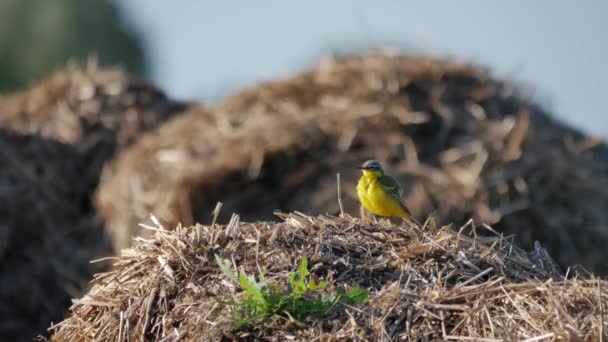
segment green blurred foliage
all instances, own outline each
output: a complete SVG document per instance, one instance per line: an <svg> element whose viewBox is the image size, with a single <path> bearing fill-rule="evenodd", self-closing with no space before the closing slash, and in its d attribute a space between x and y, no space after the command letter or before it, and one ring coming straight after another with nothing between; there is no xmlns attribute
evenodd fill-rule
<svg viewBox="0 0 608 342"><path fill-rule="evenodd" d="M141 43L134 34L125 27L114 2L107 0L0 0L0 92L6 92L24 87L49 75L66 64L68 60L84 60L92 54L96 54L101 65L121 64L130 73L145 75L146 69Z"/></svg>

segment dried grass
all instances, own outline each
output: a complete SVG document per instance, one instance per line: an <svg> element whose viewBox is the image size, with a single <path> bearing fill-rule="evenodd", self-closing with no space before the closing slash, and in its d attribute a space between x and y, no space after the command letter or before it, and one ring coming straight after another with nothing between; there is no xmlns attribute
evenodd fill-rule
<svg viewBox="0 0 608 342"><path fill-rule="evenodd" d="M210 213L218 200L224 202L224 213L237 212L246 220L272 219L270 213L277 208L284 211L298 210L310 214L328 213L337 215L340 210L335 200L335 174L341 173L344 195L343 208L348 213L358 212L354 185L360 173L355 168L366 159L377 158L406 186L406 202L418 219L432 213L442 222L464 224L469 217L491 224L506 234L515 234L518 243L529 249L539 239L552 253L562 267L580 264L599 274L607 274L605 247L608 242L608 150L602 141L585 137L574 130L552 120L542 109L529 102L522 87L494 79L488 70L448 60L374 53L369 55L329 58L312 70L288 79L267 82L234 95L216 107L196 108L145 136L105 169L97 198L98 207L106 220L117 249L130 246L132 236L148 233L135 227L153 212L166 227L181 223L210 222ZM222 216L219 222L226 222L230 217Z"/></svg>
<svg viewBox="0 0 608 342"><path fill-rule="evenodd" d="M100 170L104 162L113 157L116 151L132 143L139 134L154 127L185 108L185 104L170 100L150 82L128 76L119 68L98 68L96 61L92 59L85 66L71 65L29 89L13 94L0 97L0 127L9 131L25 135L36 134L48 139L75 146L87 161L84 165L89 167L81 176L89 178L90 186L95 187L98 181Z"/></svg>
<svg viewBox="0 0 608 342"><path fill-rule="evenodd" d="M108 265L89 265L90 259L107 255L113 250L91 203L92 194L97 185L103 163L113 156L116 151L132 142L138 134L155 126L173 114L181 106L169 100L155 88L141 81L130 79L118 69L97 70L95 64L89 64L86 68L69 67L28 90L0 98L0 303L0 340L12 341L31 340L36 334L44 333L51 322L62 319L72 297L83 295L93 274Z"/></svg>
<svg viewBox="0 0 608 342"><path fill-rule="evenodd" d="M424 227L408 224L394 225L387 221L363 223L347 215L343 218L327 216L314 217L294 213L281 215L283 223L244 223L234 219L231 225L180 227L169 232L158 223L148 229L155 234L149 239L138 238L134 246L115 258L113 271L97 275L89 294L74 301L69 318L54 327L53 341L179 341L228 340L232 339L284 341L367 340L474 340L478 341L597 340L608 321L603 311L608 305L607 281L570 275L567 279L557 269L553 261L540 246L528 254L488 227L475 227L471 222L457 231L428 222ZM330 288L349 288L357 284L371 290L370 298L361 306L341 306L334 316L327 320L310 319L298 325L271 320L239 330L231 323L227 309L217 301L239 295L233 285L225 279L214 260L214 253L230 259L249 274L256 273L260 266L267 266L270 280L285 280L303 255L309 256L311 273L316 277L330 281ZM482 230L491 235L482 238Z"/></svg>

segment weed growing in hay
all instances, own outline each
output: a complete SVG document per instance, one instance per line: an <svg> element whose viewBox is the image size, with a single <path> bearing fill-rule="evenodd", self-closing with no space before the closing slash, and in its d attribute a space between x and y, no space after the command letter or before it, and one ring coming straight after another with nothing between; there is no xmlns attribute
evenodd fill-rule
<svg viewBox="0 0 608 342"><path fill-rule="evenodd" d="M310 274L308 270L308 259L303 255L296 272L291 273L287 284L282 286L277 283L267 283L265 279L265 272L260 272L258 282L253 276L249 276L242 272L237 276L231 271L232 265L229 260L223 260L216 255L216 261L223 273L234 283L239 285L245 292L245 297L238 301L221 302L226 305L233 308L232 314L236 319L236 326L243 326L265 318L279 318L286 319L293 323L298 323L309 317L328 318L335 307L339 304L345 303L350 304L360 304L368 298L368 292L357 286L347 292L338 288L338 295L323 295L318 292L327 287L329 282L323 281L316 282L313 278L308 279Z"/></svg>

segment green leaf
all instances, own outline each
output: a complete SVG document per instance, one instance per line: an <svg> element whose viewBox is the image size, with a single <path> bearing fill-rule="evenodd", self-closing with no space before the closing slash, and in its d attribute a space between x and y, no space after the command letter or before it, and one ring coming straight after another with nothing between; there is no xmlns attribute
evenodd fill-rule
<svg viewBox="0 0 608 342"><path fill-rule="evenodd" d="M260 274L259 275L260 281L264 282L265 280L266 275L268 274L268 270L266 266L264 266L264 267Z"/></svg>
<svg viewBox="0 0 608 342"><path fill-rule="evenodd" d="M356 287L347 292L343 294L343 298L345 298L347 302L349 302L355 304L359 304L363 302L368 298L369 294L369 292L361 288L357 285Z"/></svg>
<svg viewBox="0 0 608 342"><path fill-rule="evenodd" d="M244 273L240 273L242 274L239 274L239 279L238 283L242 289L247 290L247 289L252 287L252 286L249 281L249 279Z"/></svg>
<svg viewBox="0 0 608 342"><path fill-rule="evenodd" d="M236 284L238 283L237 278L232 271L232 265L230 261L228 260L224 260L216 254L215 256L216 262L219 266L224 275L229 278L232 282Z"/></svg>
<svg viewBox="0 0 608 342"><path fill-rule="evenodd" d="M294 285L296 281L297 274L295 273L291 273L289 277L289 284L293 286L291 287L295 287L295 285Z"/></svg>
<svg viewBox="0 0 608 342"><path fill-rule="evenodd" d="M294 282L294 291L296 295L302 295L306 293L307 292L307 288L306 283L302 280L299 279Z"/></svg>
<svg viewBox="0 0 608 342"><path fill-rule="evenodd" d="M317 283L314 279L311 279L309 283L309 286L310 290L316 290L325 288L328 284L329 283L325 281L321 281Z"/></svg>
<svg viewBox="0 0 608 342"><path fill-rule="evenodd" d="M243 273L239 274L239 285L244 289L247 296L248 296L264 307L266 306L266 302L264 299L262 292L262 284L257 283L254 278Z"/></svg>
<svg viewBox="0 0 608 342"><path fill-rule="evenodd" d="M308 266L308 261L306 256L303 256L298 267L298 273L300 277L301 280L303 280L309 275Z"/></svg>

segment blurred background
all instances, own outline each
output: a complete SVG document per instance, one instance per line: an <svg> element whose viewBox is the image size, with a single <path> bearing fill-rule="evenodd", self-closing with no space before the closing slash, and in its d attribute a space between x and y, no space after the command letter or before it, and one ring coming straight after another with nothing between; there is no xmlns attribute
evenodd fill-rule
<svg viewBox="0 0 608 342"><path fill-rule="evenodd" d="M359 210L354 187L360 162L371 157L386 161L407 189L406 202L420 218L434 212L442 220L459 225L472 217L518 238L517 243L541 256L536 241L540 241L564 268L579 264L601 275L608 274L605 247L608 243L608 147L600 142L608 137L608 114L604 105L608 64L606 1L569 2L552 0L493 2L474 0L463 3L435 1L353 0L290 2L279 1L245 2L111 0L1 0L0 5L0 302L13 304L0 306L0 341L28 341L65 317L72 298L80 298L88 289L92 275L109 269L110 262L89 263L132 245L133 237L151 233L137 225L153 214L169 227L209 221L218 200L225 204L218 222L227 223L234 211L245 221L269 217L274 210L338 214L334 176L340 171L346 213ZM314 73L232 96L244 88L264 81L293 76L315 67ZM440 59L411 58L365 53L381 47ZM329 54L363 54L320 64ZM443 56L475 64L472 68L443 61ZM131 75L96 65L120 65ZM558 125L544 114L550 113L569 125ZM301 121L302 114L314 114L315 122ZM496 78L488 77L479 67L488 67ZM529 105L528 93L541 106ZM586 133L572 132L570 125Z"/></svg>
<svg viewBox="0 0 608 342"><path fill-rule="evenodd" d="M593 135L608 137L608 114L604 106L605 82L608 77L608 49L604 35L608 28L608 3L599 0L582 2L543 0L533 2L513 1L498 4L480 0L458 3L381 0L373 3L345 0L328 2L319 0L296 3L269 1L263 6L253 2L221 2L183 0L175 3L138 0L108 1L85 1L3 0L0 5L0 91L5 92L22 88L64 66L69 58L83 59L92 51L97 51L101 64L122 63L129 72L150 78L173 98L216 102L242 87L273 78L293 74L315 65L320 58L334 52L357 52L379 47L388 47L438 56L448 56L488 66L500 77L531 84L537 100L561 119Z"/></svg>

